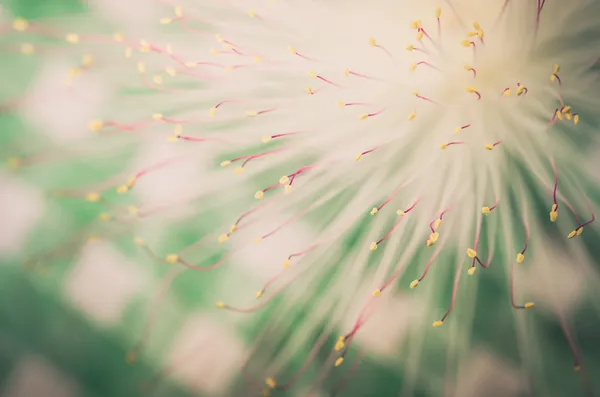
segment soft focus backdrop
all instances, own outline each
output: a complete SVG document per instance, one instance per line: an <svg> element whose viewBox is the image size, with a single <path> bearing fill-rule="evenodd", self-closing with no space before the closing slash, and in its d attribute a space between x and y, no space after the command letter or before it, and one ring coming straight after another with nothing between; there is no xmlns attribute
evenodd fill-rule
<svg viewBox="0 0 600 397"><path fill-rule="evenodd" d="M130 152L112 154L110 161L81 161L68 159L33 173L10 166L12 157L43 146L43 142L16 139L40 125L0 109L0 159L7 164L0 172L0 397L15 397L220 396L247 396L240 372L257 331L266 326L258 315L249 319L214 310L215 293L253 294L256 288L245 283L249 279L266 279L275 270L264 267L264 274L256 275L252 266L237 268L235 275L220 271L214 274L181 273L153 263L128 239L120 240L113 230L107 230L108 239L87 234L87 226L99 216L97 208L83 200L47 197L42 187L91 175L101 180L125 165ZM520 347L513 328L513 313L505 299L505 281L481 274L482 284L477 292L477 301L461 315L477 319L469 335L431 334L421 348L419 384L405 380L407 363L398 364L397 356L411 351L411 344L391 350L409 329L409 324L420 315L419 302L400 296L387 302L379 318L374 318L362 342L366 353L349 382L341 375L323 383L313 396L437 396L445 381L443 376L446 338L457 338L456 348L463 352L458 364L457 395L461 397L527 396L515 364L519 359ZM572 359L558 320L546 313L529 312L538 346L544 351L535 387L557 397L583 396L581 380L572 370ZM38 64L33 58L20 58L6 38L0 38L0 104L6 104L31 89L52 93L55 76L51 66ZM597 292L591 292L569 316L575 339L584 352L584 363L593 377L600 373L600 322ZM86 11L77 0L2 0L3 25L15 16L31 19ZM127 355L140 339L162 279L174 277L173 288L161 298L159 314L140 356L128 363ZM172 240L193 241L193 234L203 227L183 221L180 228L169 229ZM583 236L595 259L600 257L597 231L586 231ZM578 290L582 277L565 271L566 289ZM43 107L51 101L61 99L59 90L54 97L39 99L40 113L32 116L43 120ZM302 323L301 306L280 321ZM306 395L309 385L301 385L282 395ZM87 239L84 249L73 257L68 240L76 245ZM289 251L284 241L273 243L278 255ZM308 370L309 377L315 378L319 364ZM90 120L94 115L74 115L74 119ZM250 254L243 261L261 261ZM592 381L600 394L600 382L596 379ZM297 230L298 239L303 240L303 230ZM324 362L327 357L317 357L316 363ZM298 361L306 354L300 349Z"/></svg>

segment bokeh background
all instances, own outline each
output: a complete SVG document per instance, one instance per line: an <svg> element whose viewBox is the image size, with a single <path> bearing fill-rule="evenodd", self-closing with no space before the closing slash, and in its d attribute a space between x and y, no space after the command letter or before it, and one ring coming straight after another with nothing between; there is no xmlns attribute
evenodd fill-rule
<svg viewBox="0 0 600 397"><path fill-rule="evenodd" d="M0 158L7 164L0 172L0 397L158 396L239 396L250 395L239 373L255 337L265 326L268 311L248 319L214 310L215 292L234 291L253 294L254 288L244 284L245 277L253 277L249 268L238 270L234 277L226 272L203 274L177 272L148 260L128 238L119 238L119 230L107 228L88 233L88 226L96 223L99 208L82 200L48 196L42 189L31 190L32 186L42 187L89 178L91 174L99 181L125 166L131 152L124 151L98 161L75 159L52 162L44 169L10 168L10 158L49 145L28 121L4 109L0 111ZM458 396L585 396L580 375L572 372L572 358L558 319L549 313L529 312L533 337L542 353L527 390L520 375L521 350L513 312L506 300L506 279L482 274L475 300L467 310L452 313L456 321L478 319L467 334L424 332L428 343L415 345L420 359L411 370L411 361L398 359L411 351L413 339L402 339L413 317L419 315L418 302L402 298L392 301L372 327L372 333L351 354L346 372L334 374L314 391L314 396L442 396L448 345L461 352L454 362ZM598 292L588 290L572 307L568 320L574 337L583 352L585 367L600 394L600 324ZM25 93L36 80L43 66L33 58L21 58L11 50L10 38L0 38L1 103L5 104ZM2 12L30 19L86 12L86 6L77 0L2 0ZM174 277L172 289L161 299L161 309L151 335L136 361L128 364L126 357L142 336L150 309L156 306L153 295L165 277ZM320 354L296 389L276 395L306 395L328 357ZM205 220L193 219L168 230L176 243L191 242ZM585 231L584 242L595 258L600 258L598 233ZM299 347L288 374L278 374L287 379L311 346ZM302 324L302 305L279 321ZM440 292L440 301L447 301L448 289ZM578 282L570 277L571 288L578 289ZM362 358L355 368L351 365L357 357ZM389 350L397 340L401 348ZM84 246L75 256L74 246ZM345 382L350 369L354 375Z"/></svg>

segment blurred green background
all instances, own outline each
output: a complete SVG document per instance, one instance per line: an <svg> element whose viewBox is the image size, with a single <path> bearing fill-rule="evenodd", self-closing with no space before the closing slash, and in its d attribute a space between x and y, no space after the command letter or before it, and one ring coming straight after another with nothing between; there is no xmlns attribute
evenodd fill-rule
<svg viewBox="0 0 600 397"><path fill-rule="evenodd" d="M199 395L179 385L162 380L154 382L160 370L159 361L141 359L131 366L124 359L140 331L144 302L132 301L118 327L102 328L94 326L79 312L64 301L60 287L72 263L67 259L61 258L48 264L42 260L35 263L0 262L0 397L33 397L9 394L24 381L19 374L25 364L36 362L59 371L70 386L57 386L55 394L49 385L48 397L60 396L65 389L74 388L74 396L114 397ZM473 315L480 320L473 324L471 343L508 362L518 362L519 354L515 337L512 326L505 328L499 327L499 323L513 321L513 314L505 299L497 299L506 296L506 280L483 275ZM545 352L539 376L534 382L532 396L573 397L583 395L580 379L571 370L571 357L558 320L535 313L529 313L536 321L536 340ZM325 383L327 394L353 397L366 396L402 396L403 371L367 356L343 392L334 393L342 376ZM584 351L584 361L593 377L600 374L600 319L593 302L582 302L572 317L577 341ZM13 15L32 20L37 18L83 11L85 6L75 0L3 0L3 7ZM438 396L430 390L439 390L444 354L438 350L441 342L433 340L427 347L421 364L423 384L416 386L412 396ZM11 155L10 142L27 128L15 115L0 114L0 145L5 145L0 154L3 160ZM67 207L72 228L83 227L97 217L97 211L85 203L55 199L57 207ZM193 275L177 285L181 300L191 307L205 305L213 299L198 295L198 286L211 282ZM44 234L51 231L42 225L30 241L30 253L44 253L43 240L51 247L56 241ZM584 239L590 250L600 257L597 232L585 232ZM37 72L35 63L16 63L22 74L33 75ZM4 101L18 94L19 86L2 89L0 100ZM230 392L231 397L246 395L240 381ZM182 318L174 318L163 345L168 346L168 335L176 330ZM302 314L289 313L289 321L302 321ZM84 172L79 168L62 174L61 178L69 178L68 172ZM44 177L39 175L23 175L34 180ZM131 246L122 250L133 256ZM251 323L246 333L250 336L253 332ZM488 396L503 396L490 390ZM156 274L165 274L163 269L155 269ZM317 357L317 363L325 361L326 357ZM432 372L429 380L427 370ZM283 396L293 393L278 393ZM111 166L118 167L118 161Z"/></svg>

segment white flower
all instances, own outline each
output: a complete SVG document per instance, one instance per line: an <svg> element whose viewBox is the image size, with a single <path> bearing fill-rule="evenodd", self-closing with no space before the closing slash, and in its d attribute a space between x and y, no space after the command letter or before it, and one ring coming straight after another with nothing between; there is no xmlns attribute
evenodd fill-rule
<svg viewBox="0 0 600 397"><path fill-rule="evenodd" d="M198 155L216 166L189 180L201 189L179 188L187 192L199 190L199 214L217 213L219 225L198 257L222 256L208 268L219 268L238 249L273 237L295 240L294 225L313 230L312 242L280 259L284 270L258 288L259 303L242 308L218 301L217 308L256 313L282 294L281 316L293 305L310 311L306 322L295 328L285 349L263 370L270 376L285 366L287 354L302 348L317 324L328 321L332 333L352 305L356 291L371 290L351 330L342 329L332 361L340 366L355 336L377 307L377 300L399 285L429 302L442 285L445 308L430 306L433 325L439 327L452 318L459 290L480 271L502 271L508 274L505 301L520 310L535 306L515 284L521 267L538 257L550 262L577 253L579 271L593 273L588 252L577 240L562 248L566 255L545 255L544 247L552 244L556 231L576 240L595 220L590 168L581 160L597 153L597 141L589 140L598 103L595 65L598 43L588 32L595 32L599 6L585 0L567 3L497 0L429 1L234 1L196 2L148 2L148 8L138 13L139 1L131 4L132 24L121 25L116 33L90 24L63 36L74 53L90 54L77 70L96 75L112 90L143 87L143 96L125 92L114 98L114 107L90 123L90 129L116 145L145 143L149 135L164 135L164 145L186 145L193 149L142 168L113 185L119 194L132 193L149 175ZM197 266L183 250L155 260L192 267ZM124 217L118 208L112 216L123 222L147 213L142 209ZM99 186L78 193L109 195ZM250 226L259 233L247 239L240 230ZM194 206L187 198L176 204L171 201L165 207ZM279 333L290 333L293 329L274 320ZM155 30L147 28L158 13L162 15ZM157 250L137 240L154 257ZM274 251L265 251L264 259L271 261ZM270 377L266 387L280 387ZM279 225L267 227L275 216ZM235 240L229 253L222 250ZM551 271L544 278L552 284ZM574 351L576 367L581 358Z"/></svg>

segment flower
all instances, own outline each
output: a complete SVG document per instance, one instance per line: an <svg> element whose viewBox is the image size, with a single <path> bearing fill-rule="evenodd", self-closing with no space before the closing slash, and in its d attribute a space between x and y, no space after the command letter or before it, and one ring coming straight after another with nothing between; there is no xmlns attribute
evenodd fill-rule
<svg viewBox="0 0 600 397"><path fill-rule="evenodd" d="M218 300L215 308L259 315L271 304L276 308L257 343L267 358L277 349L262 339L272 336L286 347L272 360L251 371L265 379L264 390L291 388L307 367L303 364L287 384L279 379L286 368L286 354L308 344L312 346L302 357L309 365L334 331L342 334L331 348L330 367L342 366L360 332L384 299L418 293L421 300L443 300L423 307L434 328L467 317L452 310L480 296L474 290L479 273L489 272L507 284L498 299L518 310L546 307L557 312L562 324L566 306L549 295L534 304L523 286L515 285L523 268L534 261L553 263L560 257L577 257L580 272L593 272L593 259L587 254L582 233L593 227L596 200L592 168L584 161L597 153L592 130L597 102L596 40L588 31L594 31L598 5L576 0L569 5L526 2L465 0L459 3L423 0L403 3L332 2L226 1L201 6L191 2L140 2L156 27L132 8L130 17L117 14L118 31L108 31L102 23L81 24L69 19L68 31L18 19L13 24L17 34L60 41L67 54L81 56L66 75L64 90L76 90L84 77L103 84L98 117L87 121L88 133L61 122L55 140L69 127L69 145L97 145L84 156L104 156L144 145L150 147L131 173L122 165L110 181L60 193L84 198L103 209L98 223L139 224L165 210L182 210L170 223L195 215L217 229L201 231L203 248L192 261L187 255L197 240L164 254L143 234L156 226L139 228L131 237L152 260L205 272L226 266L232 255L243 251L243 260L277 260L283 267L257 288L257 303L242 307ZM278 324L277 318L292 307L305 314L306 322L297 328ZM296 227L309 229L301 244L278 259L272 254L298 235ZM357 298L361 308L345 330L343 317ZM576 369L581 367L581 354L564 326ZM555 233L572 240L553 256ZM58 118L54 111L38 119L48 128ZM24 56L34 54L35 46L22 47ZM97 89L92 83L81 95ZM279 236L282 242L264 247ZM307 342L316 333L317 343Z"/></svg>

